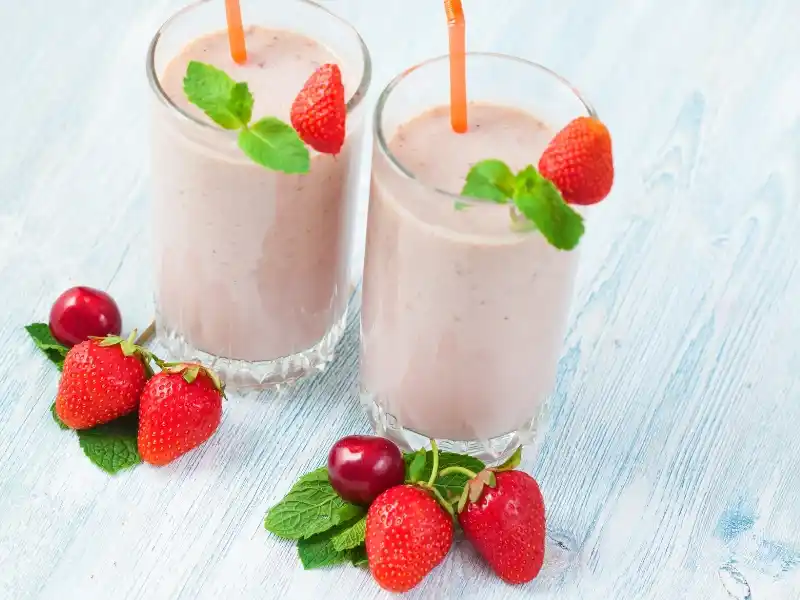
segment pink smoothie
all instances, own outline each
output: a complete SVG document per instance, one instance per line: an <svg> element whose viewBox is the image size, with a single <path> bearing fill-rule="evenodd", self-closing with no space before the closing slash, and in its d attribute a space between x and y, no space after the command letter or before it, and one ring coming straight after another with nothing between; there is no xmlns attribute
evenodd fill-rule
<svg viewBox="0 0 800 600"><path fill-rule="evenodd" d="M346 183L355 136L348 121L348 138L342 153L335 157L312 152L309 174L288 175L267 170L251 162L237 147L234 134L195 123L161 106L155 116L153 132L155 232L157 252L157 304L160 328L211 355L250 361L266 361L302 352L316 345L344 313L348 294L347 256L350 219ZM163 90L175 105L202 121L211 123L199 109L188 103L182 88L189 60L205 61L222 69L238 81L246 81L255 99L253 119L273 115L289 123L291 103L310 75L323 63L339 61L328 49L306 36L288 31L251 27L246 29L248 63L240 67L230 59L227 35L223 30L191 41L168 65L160 77ZM354 87L345 74L346 93Z"/></svg>
<svg viewBox="0 0 800 600"><path fill-rule="evenodd" d="M363 293L362 382L364 393L402 426L430 438L459 441L487 440L528 427L551 391L564 336L578 258L576 252L560 252L551 247L538 232L513 233L508 207L478 202L460 211L453 208L456 198L436 193L432 187L458 194L471 165L486 158L504 159L515 171L536 162L554 132L542 122L517 109L488 104L472 104L469 111L470 131L462 136L451 132L447 107L433 109L400 126L388 143L391 153L418 181L405 177L377 150L373 166Z"/></svg>

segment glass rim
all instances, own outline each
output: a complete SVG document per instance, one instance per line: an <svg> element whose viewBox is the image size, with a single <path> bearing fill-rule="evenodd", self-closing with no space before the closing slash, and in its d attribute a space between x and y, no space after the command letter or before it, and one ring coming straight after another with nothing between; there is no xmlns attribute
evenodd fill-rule
<svg viewBox="0 0 800 600"><path fill-rule="evenodd" d="M155 57L160 40L174 23L202 5L207 4L216 0L195 0L172 14L157 30L150 42L146 56L146 66L147 78L151 89L159 101L181 119L209 131L230 137L236 133L222 129L212 123L200 119L179 107L166 93L161 84L155 65ZM372 59L368 48L363 38L353 25L323 6L311 0L291 0L294 2L305 5L340 23L350 31L358 42L363 62L363 67L360 80L357 88L346 103L346 111L348 115L361 105L368 91L372 77Z"/></svg>
<svg viewBox="0 0 800 600"><path fill-rule="evenodd" d="M437 194L450 198L455 201L486 206L490 204L427 184L401 163L389 148L388 141L381 123L386 103L394 90L412 73L422 68L444 61L449 61L449 53L427 59L403 71L392 79L381 92L376 105L373 117L373 124L379 150L387 157L392 168L405 178L412 181ZM515 62L535 70L549 77L556 83L562 86L576 98L585 109L589 117L598 118L598 114L593 106L571 82L551 69L535 62L515 56L501 53L489 52L474 52L466 52L467 61L470 57L497 59L503 61ZM497 206L507 209L507 205L498 204Z"/></svg>

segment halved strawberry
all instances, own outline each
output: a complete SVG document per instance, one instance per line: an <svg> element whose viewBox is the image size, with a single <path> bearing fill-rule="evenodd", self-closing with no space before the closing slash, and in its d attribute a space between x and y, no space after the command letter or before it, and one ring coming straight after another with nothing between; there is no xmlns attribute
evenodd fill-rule
<svg viewBox="0 0 800 600"><path fill-rule="evenodd" d="M304 142L319 152L329 154L339 154L344 143L346 132L346 106L344 88L340 68L337 64L327 63L319 67L308 79L294 101L291 110L291 124Z"/></svg>

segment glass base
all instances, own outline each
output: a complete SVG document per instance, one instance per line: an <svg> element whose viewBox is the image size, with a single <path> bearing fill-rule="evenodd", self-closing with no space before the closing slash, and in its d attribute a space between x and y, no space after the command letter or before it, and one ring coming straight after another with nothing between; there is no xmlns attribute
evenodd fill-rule
<svg viewBox="0 0 800 600"><path fill-rule="evenodd" d="M441 451L470 455L482 461L488 466L497 466L507 459L521 446L532 446L535 454L537 452L544 432L541 426L545 415L544 409L539 416L529 421L517 430L493 438L474 440L461 440L435 439ZM370 420L376 434L390 439L405 452L412 452L422 448L430 448L430 438L401 425L395 416L385 411L375 399L374 395L362 391L360 401Z"/></svg>
<svg viewBox="0 0 800 600"><path fill-rule="evenodd" d="M224 382L228 390L243 393L284 386L306 377L323 371L332 361L335 355L335 349L345 330L349 311L345 309L344 313L316 345L302 352L272 360L262 361L249 361L216 356L193 347L179 332L163 327L157 317L156 343L165 350L166 358L171 361L197 361L215 370Z"/></svg>

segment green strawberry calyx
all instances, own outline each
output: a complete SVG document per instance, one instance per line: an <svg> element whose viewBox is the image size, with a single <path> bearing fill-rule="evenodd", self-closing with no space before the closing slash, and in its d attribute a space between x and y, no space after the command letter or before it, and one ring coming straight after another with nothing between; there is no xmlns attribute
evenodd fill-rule
<svg viewBox="0 0 800 600"><path fill-rule="evenodd" d="M159 363L160 359L149 350L135 343L138 333L136 329L133 329L127 339L120 336L112 335L104 337L91 337L92 340L96 340L100 347L109 347L119 345L125 357L135 356L141 360L145 368L148 380L154 374L151 365L151 361Z"/></svg>
<svg viewBox="0 0 800 600"><path fill-rule="evenodd" d="M515 469L521 463L521 447L519 447L505 462L496 467L489 467L477 473L460 466L454 466L448 467L439 472L437 476L442 477L454 473L461 473L469 478L458 501L456 510L459 513L463 512L468 502L475 503L480 499L485 487L495 488L497 483L496 477L496 473Z"/></svg>
<svg viewBox="0 0 800 600"><path fill-rule="evenodd" d="M180 374L186 383L191 384L195 382L200 373L205 374L212 382L216 390L224 395L225 386L218 375L214 370L199 363L167 362L156 360L156 362L163 372L174 374Z"/></svg>
<svg viewBox="0 0 800 600"><path fill-rule="evenodd" d="M446 500L435 486L436 481L439 476L439 452L437 444L435 440L431 439L432 465L431 474L427 481L420 481L420 475L424 471L426 464L427 452L424 448L417 452L409 468L409 474L410 484L420 488L431 494L434 498L451 517L455 517L452 504Z"/></svg>

